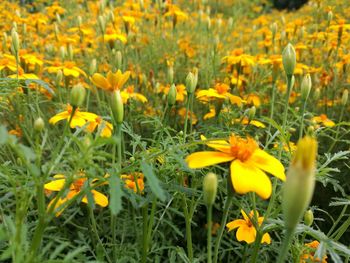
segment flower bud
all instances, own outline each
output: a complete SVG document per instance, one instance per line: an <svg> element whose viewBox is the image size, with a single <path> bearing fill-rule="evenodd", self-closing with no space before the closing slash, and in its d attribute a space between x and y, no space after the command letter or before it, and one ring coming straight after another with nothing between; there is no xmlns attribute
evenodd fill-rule
<svg viewBox="0 0 350 263"><path fill-rule="evenodd" d="M59 40L59 36L58 38L59 34L59 28L57 24L58 23L54 23L54 26L55 38L57 42Z"/></svg>
<svg viewBox="0 0 350 263"><path fill-rule="evenodd" d="M301 86L301 96L303 100L307 100L309 96L311 90L312 84L310 74L306 74L308 75L305 75L302 81Z"/></svg>
<svg viewBox="0 0 350 263"><path fill-rule="evenodd" d="M277 23L275 22L271 25L272 39L276 39L275 38L278 28Z"/></svg>
<svg viewBox="0 0 350 263"><path fill-rule="evenodd" d="M317 88L314 93L314 100L317 101L319 99L321 91L320 92L320 88Z"/></svg>
<svg viewBox="0 0 350 263"><path fill-rule="evenodd" d="M304 221L305 225L310 226L312 225L314 218L314 217L313 213L311 209L310 209L306 211L304 215Z"/></svg>
<svg viewBox="0 0 350 263"><path fill-rule="evenodd" d="M343 91L342 100L341 98L341 103L344 107L347 103L348 99L348 90L347 89Z"/></svg>
<svg viewBox="0 0 350 263"><path fill-rule="evenodd" d="M91 63L89 67L89 73L91 76L96 72L97 66L97 62L95 58L91 61Z"/></svg>
<svg viewBox="0 0 350 263"><path fill-rule="evenodd" d="M209 173L204 177L203 184L203 195L205 204L208 206L213 204L215 200L217 192L218 182L217 175L213 173Z"/></svg>
<svg viewBox="0 0 350 263"><path fill-rule="evenodd" d="M176 87L173 83L170 87L168 95L168 103L171 107L172 106L175 104L176 100L177 92Z"/></svg>
<svg viewBox="0 0 350 263"><path fill-rule="evenodd" d="M62 61L66 59L65 58L67 55L67 51L65 46L61 46L60 49L60 56Z"/></svg>
<svg viewBox="0 0 350 263"><path fill-rule="evenodd" d="M68 54L69 60L73 61L74 56L74 52L73 48L71 44L69 44L68 47Z"/></svg>
<svg viewBox="0 0 350 263"><path fill-rule="evenodd" d="M62 70L58 70L56 74L56 75L55 83L56 87L60 87L59 86L63 78L63 75Z"/></svg>
<svg viewBox="0 0 350 263"><path fill-rule="evenodd" d="M121 98L120 90L114 90L112 93L111 100L111 104L110 104L114 118L117 124L121 124L123 122L124 114L124 107L122 97Z"/></svg>
<svg viewBox="0 0 350 263"><path fill-rule="evenodd" d="M195 86L195 78L192 72L189 72L186 78L186 88L188 93L192 93L194 92L196 87Z"/></svg>
<svg viewBox="0 0 350 263"><path fill-rule="evenodd" d="M168 67L167 76L168 82L170 85L173 84L174 76L174 70L172 65L171 65L169 66Z"/></svg>
<svg viewBox="0 0 350 263"><path fill-rule="evenodd" d="M61 24L61 18L58 12L56 12L56 19L58 24Z"/></svg>
<svg viewBox="0 0 350 263"><path fill-rule="evenodd" d="M256 108L257 107L253 106L248 110L248 117L250 121L255 117L256 112Z"/></svg>
<svg viewBox="0 0 350 263"><path fill-rule="evenodd" d="M76 84L72 89L70 95L70 101L72 106L79 107L82 105L85 99L86 93L85 88L80 84Z"/></svg>
<svg viewBox="0 0 350 263"><path fill-rule="evenodd" d="M327 15L327 21L328 25L329 25L333 18L333 14L332 11L329 11Z"/></svg>
<svg viewBox="0 0 350 263"><path fill-rule="evenodd" d="M103 35L105 32L105 25L106 27L105 19L104 17L100 15L98 18L98 24Z"/></svg>
<svg viewBox="0 0 350 263"><path fill-rule="evenodd" d="M44 129L45 125L44 120L41 117L37 118L34 122L34 130L38 132L40 132Z"/></svg>
<svg viewBox="0 0 350 263"><path fill-rule="evenodd" d="M121 51L117 51L115 55L116 62L116 66L118 70L120 69L121 71L122 65L122 55Z"/></svg>
<svg viewBox="0 0 350 263"><path fill-rule="evenodd" d="M299 141L294 156L289 168L283 190L283 208L285 224L287 229L293 230L299 222L310 202L313 194L315 183L315 163L317 152L317 142L313 137L306 136Z"/></svg>
<svg viewBox="0 0 350 263"><path fill-rule="evenodd" d="M13 49L15 54L17 54L19 52L20 46L19 42L19 38L18 34L14 28L13 28L11 32L12 44Z"/></svg>
<svg viewBox="0 0 350 263"><path fill-rule="evenodd" d="M83 17L79 16L77 18L78 27L80 28L82 25L82 18Z"/></svg>
<svg viewBox="0 0 350 263"><path fill-rule="evenodd" d="M287 76L289 76L293 75L296 64L296 55L295 50L292 44L289 43L285 48L283 51L282 56L282 60L284 69Z"/></svg>

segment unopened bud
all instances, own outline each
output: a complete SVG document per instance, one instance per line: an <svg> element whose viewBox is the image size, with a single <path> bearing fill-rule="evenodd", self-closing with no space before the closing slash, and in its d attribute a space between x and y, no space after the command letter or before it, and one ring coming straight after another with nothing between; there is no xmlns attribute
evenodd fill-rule
<svg viewBox="0 0 350 263"><path fill-rule="evenodd" d="M327 15L327 21L328 25L329 25L333 18L333 12L331 11L329 11Z"/></svg>
<svg viewBox="0 0 350 263"><path fill-rule="evenodd" d="M216 196L217 192L218 182L217 175L213 173L209 173L204 177L203 184L203 193L204 201L207 206L212 205L215 201Z"/></svg>
<svg viewBox="0 0 350 263"><path fill-rule="evenodd" d="M121 96L119 88L118 90L114 90L112 93L111 100L111 107L114 118L117 124L121 124L123 122L124 116L124 107L122 98Z"/></svg>
<svg viewBox="0 0 350 263"><path fill-rule="evenodd" d="M58 24L61 24L61 18L58 12L56 12L56 20Z"/></svg>
<svg viewBox="0 0 350 263"><path fill-rule="evenodd" d="M168 82L169 84L173 84L174 78L174 70L172 65L170 66L168 66L167 76Z"/></svg>
<svg viewBox="0 0 350 263"><path fill-rule="evenodd" d="M277 23L275 22L271 25L272 39L276 39L275 38L278 28Z"/></svg>
<svg viewBox="0 0 350 263"><path fill-rule="evenodd" d="M68 49L68 54L69 60L73 61L74 56L74 52L73 48L71 44L69 44Z"/></svg>
<svg viewBox="0 0 350 263"><path fill-rule="evenodd" d="M299 141L292 161L287 174L287 179L284 185L283 192L283 208L285 224L287 229L293 230L301 219L306 209L309 205L314 191L315 181L315 164L317 153L317 141L313 138L309 136L306 136Z"/></svg>
<svg viewBox="0 0 350 263"><path fill-rule="evenodd" d="M320 97L320 92L321 94L320 88L316 88L315 92L314 93L314 100L317 101Z"/></svg>
<svg viewBox="0 0 350 263"><path fill-rule="evenodd" d="M196 87L195 86L195 78L192 72L189 72L186 78L186 88L188 93L192 93L194 92Z"/></svg>
<svg viewBox="0 0 350 263"><path fill-rule="evenodd" d="M44 129L45 125L44 120L41 117L37 118L34 122L34 130L38 132L40 132Z"/></svg>
<svg viewBox="0 0 350 263"><path fill-rule="evenodd" d="M341 103L344 107L347 103L348 99L348 90L347 89L343 91L342 100L341 98Z"/></svg>
<svg viewBox="0 0 350 263"><path fill-rule="evenodd" d="M100 15L98 18L98 22L100 29L102 33L103 35L105 31L106 22L105 24L105 19L104 17Z"/></svg>
<svg viewBox="0 0 350 263"><path fill-rule="evenodd" d="M83 103L85 99L86 94L86 90L85 89L81 84L76 84L72 89L70 95L70 99L71 105L78 107L80 107Z"/></svg>
<svg viewBox="0 0 350 263"><path fill-rule="evenodd" d="M296 64L296 55L295 50L292 44L289 43L285 48L283 51L282 56L282 60L284 69L287 76L289 76L293 75Z"/></svg>
<svg viewBox="0 0 350 263"><path fill-rule="evenodd" d="M13 28L11 32L12 44L13 50L14 48L14 52L16 55L19 51L20 47L19 41L19 37L18 34L14 28Z"/></svg>
<svg viewBox="0 0 350 263"><path fill-rule="evenodd" d="M61 46L60 49L60 56L62 61L66 59L65 58L67 55L67 51L65 46Z"/></svg>
<svg viewBox="0 0 350 263"><path fill-rule="evenodd" d="M170 87L168 95L168 103L170 106L174 105L176 101L176 97L177 93L176 87L173 83Z"/></svg>
<svg viewBox="0 0 350 263"><path fill-rule="evenodd" d="M304 215L304 221L305 225L310 226L311 226L314 220L314 216L312 210L310 209L306 211Z"/></svg>
<svg viewBox="0 0 350 263"><path fill-rule="evenodd" d="M211 27L211 20L209 16L208 16L206 20L206 26L208 31L210 31Z"/></svg>
<svg viewBox="0 0 350 263"><path fill-rule="evenodd" d="M77 21L79 29L82 25L82 17L80 16L78 16Z"/></svg>
<svg viewBox="0 0 350 263"><path fill-rule="evenodd" d="M58 70L56 74L56 77L55 82L57 88L60 84L63 78L63 75L62 70Z"/></svg>
<svg viewBox="0 0 350 263"><path fill-rule="evenodd" d="M301 86L301 96L303 100L307 100L309 96L311 89L312 85L312 81L311 80L310 74L306 74L308 75L305 75L302 81Z"/></svg>
<svg viewBox="0 0 350 263"><path fill-rule="evenodd" d="M97 67L97 62L95 58L94 59L93 58L89 67L89 73L91 77L96 71Z"/></svg>
<svg viewBox="0 0 350 263"><path fill-rule="evenodd" d="M122 66L122 55L121 51L117 51L115 55L116 61L116 66L118 70L121 70Z"/></svg>
<svg viewBox="0 0 350 263"><path fill-rule="evenodd" d="M249 120L253 120L254 116L255 117L256 112L256 108L257 107L253 106L248 110L248 116Z"/></svg>

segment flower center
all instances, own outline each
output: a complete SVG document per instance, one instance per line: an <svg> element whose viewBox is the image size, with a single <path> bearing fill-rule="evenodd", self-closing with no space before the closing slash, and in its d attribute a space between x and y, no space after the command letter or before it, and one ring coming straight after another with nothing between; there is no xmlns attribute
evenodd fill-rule
<svg viewBox="0 0 350 263"><path fill-rule="evenodd" d="M82 186L83 186L85 181L86 181L86 178L80 178L78 179L73 182L73 186L74 190L79 191L81 190Z"/></svg>
<svg viewBox="0 0 350 263"><path fill-rule="evenodd" d="M230 88L227 84L219 83L215 85L215 87L216 91L220 94L224 94L227 93Z"/></svg>
<svg viewBox="0 0 350 263"><path fill-rule="evenodd" d="M243 162L250 158L250 157L253 153L258 147L257 143L251 138L244 139L233 135L231 135L229 139L229 140L231 147L231 154L237 159L238 159Z"/></svg>

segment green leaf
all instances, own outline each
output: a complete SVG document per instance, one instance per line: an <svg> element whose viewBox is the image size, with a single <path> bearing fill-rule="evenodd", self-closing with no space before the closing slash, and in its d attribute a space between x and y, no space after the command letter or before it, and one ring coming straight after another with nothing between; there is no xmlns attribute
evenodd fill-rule
<svg viewBox="0 0 350 263"><path fill-rule="evenodd" d="M147 182L155 196L161 200L161 201L165 201L166 197L164 190L161 187L158 179L154 173L152 166L148 164L144 161L142 161L141 164L141 169L143 173L147 179Z"/></svg>
<svg viewBox="0 0 350 263"><path fill-rule="evenodd" d="M110 193L110 200L109 207L113 215L116 215L121 211L122 207L122 199L123 193L121 187L121 181L119 177L117 176L115 172L114 171L108 180L109 181Z"/></svg>

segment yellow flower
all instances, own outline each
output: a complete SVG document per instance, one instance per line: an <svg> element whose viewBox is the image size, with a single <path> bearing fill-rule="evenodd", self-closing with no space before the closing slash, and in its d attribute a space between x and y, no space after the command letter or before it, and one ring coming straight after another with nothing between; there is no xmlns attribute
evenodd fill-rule
<svg viewBox="0 0 350 263"><path fill-rule="evenodd" d="M316 240L309 243L305 244L305 249L303 252L303 253L300 258L300 263L315 262L327 263L327 256L325 255L321 260L318 258L314 258L314 256L315 252L319 245L319 242Z"/></svg>
<svg viewBox="0 0 350 263"><path fill-rule="evenodd" d="M200 100L203 101L208 101L212 99L229 99L231 103L231 104L235 104L239 106L241 106L244 101L238 96L233 95L229 92L230 88L227 84L223 83L217 83L214 89L212 88L207 89L209 90L199 90L196 97Z"/></svg>
<svg viewBox="0 0 350 263"><path fill-rule="evenodd" d="M238 241L244 241L248 243L249 244L253 243L255 241L257 232L252 221L254 218L254 211L250 211L249 217L242 209L241 212L244 219L237 219L228 223L227 222L226 228L227 227L229 232L237 228L236 237ZM262 238L261 243L265 243L269 244L271 243L271 239L269 233L265 233ZM259 222L257 222L259 226L261 225L264 219L264 217L259 217L259 212L255 211L258 221Z"/></svg>
<svg viewBox="0 0 350 263"><path fill-rule="evenodd" d="M123 100L123 103L126 104L129 99L132 98L137 100L143 103L147 102L148 101L146 97L140 93L134 92L134 86L132 85L130 86L128 86L125 90L121 91L121 96Z"/></svg>
<svg viewBox="0 0 350 263"><path fill-rule="evenodd" d="M72 128L81 127L85 125L88 121L91 122L95 122L96 120L99 116L93 113L87 112L80 112L77 108L74 113L70 122L70 127ZM67 105L67 107L66 111L61 112L50 118L49 123L51 124L55 124L60 121L65 119L69 120L72 114L73 108L71 105Z"/></svg>
<svg viewBox="0 0 350 263"><path fill-rule="evenodd" d="M324 125L326 127L331 127L335 126L335 124L332 120L328 119L327 115L325 114L321 114L321 115L313 117L312 120L312 121L316 123L320 123Z"/></svg>
<svg viewBox="0 0 350 263"><path fill-rule="evenodd" d="M259 128L263 128L267 127L261 122L256 120L249 120L249 118L245 117L241 119L235 119L236 124L237 123L241 123L243 125L252 125Z"/></svg>
<svg viewBox="0 0 350 263"><path fill-rule="evenodd" d="M183 102L185 99L185 95L186 97L187 93L185 85L181 84L177 84L179 85L176 85L176 101L177 101ZM168 84L163 90L164 94L168 95L167 94L169 93L170 87Z"/></svg>
<svg viewBox="0 0 350 263"><path fill-rule="evenodd" d="M59 216L67 206L65 203L77 195L81 193L83 186L87 180L86 176L78 175L69 186L69 190L66 196L57 200L56 198L52 199L48 205L48 209L51 209L52 205L55 205L54 210L53 210L56 214L56 216ZM59 174L54 176L55 180L44 185L44 189L47 191L61 191L65 187L66 183L66 178L63 174ZM91 193L96 204L101 205L99 206L106 207L108 204L108 198L103 194L95 190L91 190ZM86 195L80 200L84 203L89 203Z"/></svg>
<svg viewBox="0 0 350 263"><path fill-rule="evenodd" d="M14 72L18 70L17 69L15 57L8 55L6 55L2 58L0 58L0 71L7 69Z"/></svg>
<svg viewBox="0 0 350 263"><path fill-rule="evenodd" d="M107 78L98 73L96 73L91 77L91 81L98 87L107 91L111 91L120 90L125 83L126 83L130 76L130 71L125 71L127 72L123 73L119 70L115 73L112 73L110 70L107 74Z"/></svg>
<svg viewBox="0 0 350 263"><path fill-rule="evenodd" d="M102 119L99 115L95 119L95 121L91 121L90 123L87 127L87 129L89 132L93 132L96 128L97 127L102 127L102 129L100 135L102 137L107 138L111 137L113 129L113 127L111 123Z"/></svg>
<svg viewBox="0 0 350 263"><path fill-rule="evenodd" d="M144 176L142 173L136 172L135 173L126 175L121 175L121 178L124 182L125 183L125 187L132 190L136 193L142 193L144 189Z"/></svg>
<svg viewBox="0 0 350 263"><path fill-rule="evenodd" d="M60 70L63 72L64 76L71 76L75 78L80 77L78 76L82 75L85 77L86 77L86 73L82 70L80 68L76 67L75 63L70 61L67 61L62 64L59 62L54 62L52 66L46 68L49 73L56 73Z"/></svg>
<svg viewBox="0 0 350 263"><path fill-rule="evenodd" d="M218 140L208 141L206 145L219 151L207 151L197 152L187 156L186 161L189 167L193 169L206 167L212 165L231 161L230 170L232 184L235 191L240 194L245 194L249 192L256 192L261 198L266 199L270 197L272 190L271 182L265 172L267 172L284 181L286 179L283 166L280 161L259 148L257 142L251 138L243 139L232 134L228 141L224 140ZM203 135L202 140L206 139Z"/></svg>

